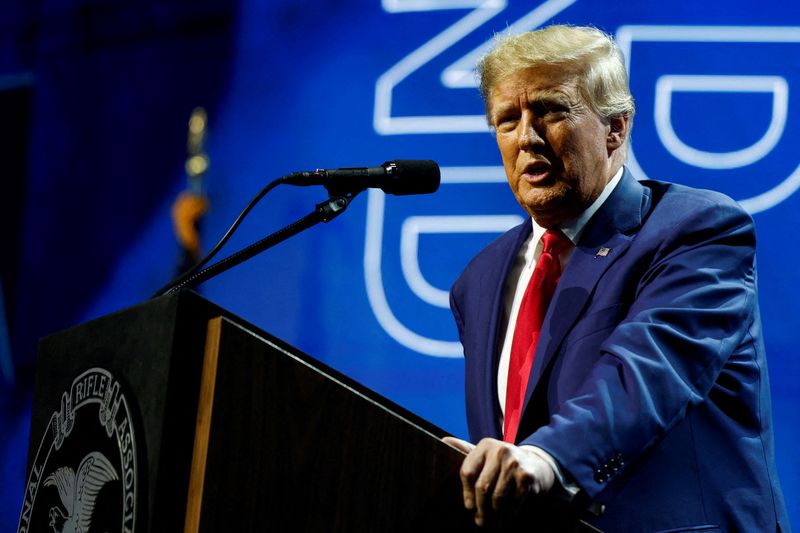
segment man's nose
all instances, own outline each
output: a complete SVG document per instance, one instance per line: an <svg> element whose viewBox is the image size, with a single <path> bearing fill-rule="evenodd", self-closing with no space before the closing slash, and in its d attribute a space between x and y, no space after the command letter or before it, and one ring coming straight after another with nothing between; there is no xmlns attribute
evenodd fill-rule
<svg viewBox="0 0 800 533"><path fill-rule="evenodd" d="M526 112L521 119L520 128L520 132L518 138L518 142L520 150L527 150L532 149L535 145L544 145L544 139L540 134L532 117Z"/></svg>

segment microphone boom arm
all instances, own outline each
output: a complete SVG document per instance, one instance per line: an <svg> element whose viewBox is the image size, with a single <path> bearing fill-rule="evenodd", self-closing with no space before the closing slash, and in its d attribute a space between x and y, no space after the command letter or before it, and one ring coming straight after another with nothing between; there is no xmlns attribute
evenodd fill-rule
<svg viewBox="0 0 800 533"><path fill-rule="evenodd" d="M379 188L388 194L399 195L426 194L438 190L441 178L438 164L431 160L389 160L378 167L357 167L326 170L322 168L312 172L296 172L271 182L245 207L225 234L209 253L188 271L168 283L156 292L154 297L171 293L184 288L193 287L304 230L320 222L328 222L345 210L354 197L367 188ZM239 251L207 268L203 268L228 240L244 218L261 198L281 183L299 186L322 185L327 189L330 199L317 205L314 212L258 242Z"/></svg>
<svg viewBox="0 0 800 533"><path fill-rule="evenodd" d="M327 223L344 212L351 202L360 191L348 194L332 196L327 200L316 205L314 211L291 224L213 264L193 274L185 279L181 279L166 290L159 291L159 295L172 294L180 290L192 288L214 277L276 245L322 222Z"/></svg>

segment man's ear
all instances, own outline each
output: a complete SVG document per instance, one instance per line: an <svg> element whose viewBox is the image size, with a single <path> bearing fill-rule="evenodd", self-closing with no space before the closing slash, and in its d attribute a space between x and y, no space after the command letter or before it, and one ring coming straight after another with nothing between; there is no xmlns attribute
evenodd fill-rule
<svg viewBox="0 0 800 533"><path fill-rule="evenodd" d="M629 128L629 117L626 113L626 115L611 117L608 120L609 129L607 135L607 145L608 155L610 155L624 144L628 134Z"/></svg>

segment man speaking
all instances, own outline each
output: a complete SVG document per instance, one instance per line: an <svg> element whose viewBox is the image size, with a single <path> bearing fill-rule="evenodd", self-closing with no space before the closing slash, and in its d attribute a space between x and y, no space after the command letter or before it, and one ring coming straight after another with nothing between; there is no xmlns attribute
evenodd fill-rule
<svg viewBox="0 0 800 533"><path fill-rule="evenodd" d="M478 66L487 117L494 132L512 193L531 218L494 241L473 259L451 289L451 304L465 353L467 414L472 444L452 438L446 440L468 453L461 470L464 503L479 525L495 522L517 503L553 491L586 499L605 512L590 523L607 532L696 531L786 532L789 526L775 468L768 377L757 301L754 221L734 202L721 194L658 181L639 181L624 166L634 111L623 60L612 38L591 27L551 26L535 32L502 38Z"/></svg>

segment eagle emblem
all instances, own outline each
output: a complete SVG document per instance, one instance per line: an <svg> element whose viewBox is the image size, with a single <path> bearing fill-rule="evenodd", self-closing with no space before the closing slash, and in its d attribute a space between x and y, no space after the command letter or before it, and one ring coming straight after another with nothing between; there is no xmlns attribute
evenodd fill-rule
<svg viewBox="0 0 800 533"><path fill-rule="evenodd" d="M88 454L81 462L78 468L77 474L69 467L60 467L44 480L44 486L56 486L65 512L59 506L53 507L49 510L50 525L56 533L87 533L90 527L97 497L101 489L109 482L118 479L118 475L109 461L103 454L95 451Z"/></svg>

